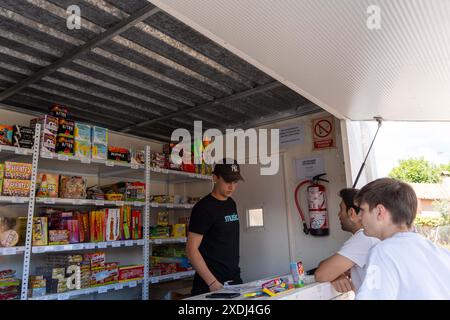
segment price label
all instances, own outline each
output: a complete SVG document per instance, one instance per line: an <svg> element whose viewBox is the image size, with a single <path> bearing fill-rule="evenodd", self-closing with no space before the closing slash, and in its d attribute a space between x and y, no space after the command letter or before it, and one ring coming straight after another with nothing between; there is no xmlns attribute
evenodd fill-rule
<svg viewBox="0 0 450 320"><path fill-rule="evenodd" d="M35 253L40 253L45 252L45 247L41 246L36 246L35 248L34 246L32 251Z"/></svg>
<svg viewBox="0 0 450 320"><path fill-rule="evenodd" d="M115 290L120 290L124 288L123 284L118 284L115 286Z"/></svg>
<svg viewBox="0 0 450 320"><path fill-rule="evenodd" d="M28 154L28 150L27 149L21 148L16 147L15 149L15 153L19 155L26 155Z"/></svg>
<svg viewBox="0 0 450 320"><path fill-rule="evenodd" d="M174 204L170 204L170 203L166 205L168 209L169 208L174 208Z"/></svg>
<svg viewBox="0 0 450 320"><path fill-rule="evenodd" d="M82 244L74 244L73 246L73 250L82 250L84 247L84 245Z"/></svg>
<svg viewBox="0 0 450 320"><path fill-rule="evenodd" d="M103 200L95 200L95 205L98 206L104 206L105 205L105 201Z"/></svg>
<svg viewBox="0 0 450 320"><path fill-rule="evenodd" d="M124 206L125 204L125 202L123 201L117 201L115 202L116 206Z"/></svg>
<svg viewBox="0 0 450 320"><path fill-rule="evenodd" d="M133 281L129 283L129 287L132 288L137 286L137 282L135 281Z"/></svg>
<svg viewBox="0 0 450 320"><path fill-rule="evenodd" d="M143 206L146 204L144 202L136 201L134 202L134 206L139 207Z"/></svg>
<svg viewBox="0 0 450 320"><path fill-rule="evenodd" d="M57 155L58 160L63 161L67 161L69 160L69 156L67 155L58 154L58 157Z"/></svg>
<svg viewBox="0 0 450 320"><path fill-rule="evenodd" d="M144 241L142 238L141 240L137 240L137 244L140 245L144 245Z"/></svg>
<svg viewBox="0 0 450 320"><path fill-rule="evenodd" d="M52 245L54 246L48 246L46 247L46 251L49 252L58 251L58 248L60 247L56 246Z"/></svg>
<svg viewBox="0 0 450 320"><path fill-rule="evenodd" d="M128 240L126 241L125 242L125 246L129 247L134 245L132 244L134 243L133 240Z"/></svg>
<svg viewBox="0 0 450 320"><path fill-rule="evenodd" d="M44 200L44 204L55 204L56 202L57 201L53 198L49 198Z"/></svg>
<svg viewBox="0 0 450 320"><path fill-rule="evenodd" d="M95 249L96 245L95 243L88 243L84 245L85 249Z"/></svg>
<svg viewBox="0 0 450 320"><path fill-rule="evenodd" d="M189 176L191 178L196 178L196 174L194 173L189 173L188 177Z"/></svg>
<svg viewBox="0 0 450 320"><path fill-rule="evenodd" d="M121 242L119 241L115 241L117 242L112 242L112 247L120 247L121 246Z"/></svg>
<svg viewBox="0 0 450 320"><path fill-rule="evenodd" d="M98 243L98 248L107 248L107 243L105 242L102 242Z"/></svg>
<svg viewBox="0 0 450 320"><path fill-rule="evenodd" d="M174 275L173 278L175 280L177 280L181 278L179 275Z"/></svg>
<svg viewBox="0 0 450 320"><path fill-rule="evenodd" d="M155 284L159 282L159 279L155 278L151 278L151 283Z"/></svg>
<svg viewBox="0 0 450 320"><path fill-rule="evenodd" d="M44 158L49 159L53 159L54 155L53 153L43 152L41 152L41 157Z"/></svg>
<svg viewBox="0 0 450 320"><path fill-rule="evenodd" d="M162 239L156 239L154 240L155 244L162 244L163 243Z"/></svg>
<svg viewBox="0 0 450 320"><path fill-rule="evenodd" d="M3 149L2 146L3 145L0 145L0 151L1 153Z"/></svg>
<svg viewBox="0 0 450 320"><path fill-rule="evenodd" d="M161 172L161 168L156 167L152 169L155 171L156 172Z"/></svg>
<svg viewBox="0 0 450 320"><path fill-rule="evenodd" d="M184 207L184 208L189 209L193 206L189 204L185 204Z"/></svg>
<svg viewBox="0 0 450 320"><path fill-rule="evenodd" d="M84 203L85 202L81 199L74 199L72 203L74 204L72 205L80 205Z"/></svg>
<svg viewBox="0 0 450 320"><path fill-rule="evenodd" d="M115 163L112 161L107 161L106 160L105 165L109 167L114 167Z"/></svg>
<svg viewBox="0 0 450 320"><path fill-rule="evenodd" d="M17 253L17 252L16 248L7 248L3 249L3 254L6 255L13 255Z"/></svg>
<svg viewBox="0 0 450 320"><path fill-rule="evenodd" d="M81 158L81 163L88 164L92 163L91 162L91 159L89 158L83 158L85 157Z"/></svg>
<svg viewBox="0 0 450 320"><path fill-rule="evenodd" d="M12 203L25 203L25 199L20 197L13 197L12 199Z"/></svg>
<svg viewBox="0 0 450 320"><path fill-rule="evenodd" d="M63 248L64 251L68 251L73 250L73 246L71 245L64 245Z"/></svg>
<svg viewBox="0 0 450 320"><path fill-rule="evenodd" d="M169 172L169 170L167 169L161 169L161 172L164 174L168 174Z"/></svg>
<svg viewBox="0 0 450 320"><path fill-rule="evenodd" d="M131 169L132 169L136 170L140 168L139 164L131 164Z"/></svg>
<svg viewBox="0 0 450 320"><path fill-rule="evenodd" d="M98 288L98 293L101 294L105 293L109 290L108 289L107 287L102 287Z"/></svg>
<svg viewBox="0 0 450 320"><path fill-rule="evenodd" d="M152 202L151 205L151 207L159 207L159 204L155 202Z"/></svg>
<svg viewBox="0 0 450 320"><path fill-rule="evenodd" d="M68 293L62 293L64 294L59 294L58 296L58 300L68 300L70 297Z"/></svg>

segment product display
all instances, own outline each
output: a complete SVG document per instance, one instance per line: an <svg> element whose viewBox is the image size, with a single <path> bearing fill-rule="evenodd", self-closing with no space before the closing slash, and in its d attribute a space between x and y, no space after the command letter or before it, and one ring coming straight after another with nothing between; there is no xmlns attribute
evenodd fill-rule
<svg viewBox="0 0 450 320"><path fill-rule="evenodd" d="M16 276L16 271L11 269L3 270L0 269L0 300L14 300L20 298L20 293L21 287L20 289L21 281Z"/></svg>
<svg viewBox="0 0 450 320"><path fill-rule="evenodd" d="M2 195L7 196L28 197L30 192L31 182L30 180L24 180L8 179L4 179L3 184L3 190Z"/></svg>
<svg viewBox="0 0 450 320"><path fill-rule="evenodd" d="M0 125L0 145L12 145L13 137L13 128L10 126L4 125Z"/></svg>
<svg viewBox="0 0 450 320"><path fill-rule="evenodd" d="M56 149L56 143L58 131L58 126L59 122L58 118L49 115L45 115L38 118L32 119L30 122L30 126L34 131L37 123L41 124L41 151L49 153L55 153Z"/></svg>
<svg viewBox="0 0 450 320"><path fill-rule="evenodd" d="M30 149L33 148L34 142L34 132L33 128L16 125L13 128L13 146L22 148L26 148Z"/></svg>
<svg viewBox="0 0 450 320"><path fill-rule="evenodd" d="M119 282L124 282L143 279L144 275L144 265L139 265L135 266L125 266L119 267Z"/></svg>
<svg viewBox="0 0 450 320"><path fill-rule="evenodd" d="M37 178L36 184L36 188L37 192L36 193L37 197L50 198L57 198L59 194L59 175L55 174L43 173L38 173Z"/></svg>
<svg viewBox="0 0 450 320"><path fill-rule="evenodd" d="M91 139L93 146L94 144L108 146L108 141L109 143L108 136L108 129L100 127L94 126L92 128L92 134L91 132L92 141Z"/></svg>
<svg viewBox="0 0 450 320"><path fill-rule="evenodd" d="M106 229L105 218L106 214L104 210L99 210L101 211L94 211L90 212L90 238L91 242L101 242L105 241L105 227Z"/></svg>
<svg viewBox="0 0 450 320"><path fill-rule="evenodd" d="M298 263L293 262L290 264L291 274L292 274L294 287L299 288L303 287L305 285L304 276L304 270L302 262L296 262Z"/></svg>
<svg viewBox="0 0 450 320"><path fill-rule="evenodd" d="M4 164L2 163L0 163L0 195L1 195L3 188L4 172Z"/></svg>
<svg viewBox="0 0 450 320"><path fill-rule="evenodd" d="M60 198L77 199L86 199L87 182L86 178L77 176L61 176L60 181Z"/></svg>
<svg viewBox="0 0 450 320"><path fill-rule="evenodd" d="M53 105L53 106L49 108L50 114L50 115L55 117L60 118L66 119L68 115L68 109L67 107L56 104Z"/></svg>
<svg viewBox="0 0 450 320"><path fill-rule="evenodd" d="M92 145L92 159L101 160L107 160L108 156L108 147L105 145L94 143Z"/></svg>
<svg viewBox="0 0 450 320"><path fill-rule="evenodd" d="M74 155L77 157L86 158L90 159L92 156L91 148L92 149L90 142L82 141L75 140L74 145Z"/></svg>
<svg viewBox="0 0 450 320"><path fill-rule="evenodd" d="M33 218L33 224L32 241L32 245L35 246L47 246L48 244L48 222L47 217L40 217L36 218Z"/></svg>
<svg viewBox="0 0 450 320"><path fill-rule="evenodd" d="M131 153L131 164L140 165L146 164L145 163L145 152L141 150L132 150Z"/></svg>
<svg viewBox="0 0 450 320"><path fill-rule="evenodd" d="M32 164L26 163L21 163L15 162L5 161L4 166L4 178L8 179L29 180L31 179L32 169Z"/></svg>
<svg viewBox="0 0 450 320"><path fill-rule="evenodd" d="M58 127L58 134L57 132L58 137L74 138L75 132L75 122L73 121L62 118L59 118Z"/></svg>
<svg viewBox="0 0 450 320"><path fill-rule="evenodd" d="M107 209L106 216L107 216L106 221L106 241L115 241L120 239L120 209Z"/></svg>
<svg viewBox="0 0 450 320"><path fill-rule="evenodd" d="M69 244L69 231L67 230L49 230L49 245L62 245Z"/></svg>
<svg viewBox="0 0 450 320"><path fill-rule="evenodd" d="M170 238L171 234L171 230L170 226L150 226L150 238L154 239L157 238Z"/></svg>
<svg viewBox="0 0 450 320"><path fill-rule="evenodd" d="M58 135L57 139L56 148L55 147L56 153L71 156L75 155L74 154L74 148L75 140L72 138L67 137Z"/></svg>
<svg viewBox="0 0 450 320"><path fill-rule="evenodd" d="M109 146L108 149L108 160L116 161L121 162L130 163L131 159L129 150L124 148Z"/></svg>
<svg viewBox="0 0 450 320"><path fill-rule="evenodd" d="M90 145L91 141L91 127L92 126L77 122L75 124L75 130L74 134L76 142L77 141L81 141L88 142Z"/></svg>
<svg viewBox="0 0 450 320"><path fill-rule="evenodd" d="M131 235L132 225L132 210L130 206L125 206L120 209L121 229L121 240L129 240L133 237Z"/></svg>
<svg viewBox="0 0 450 320"><path fill-rule="evenodd" d="M169 222L169 213L165 211L161 211L163 212L158 212L157 217L157 225L160 226L168 226Z"/></svg>
<svg viewBox="0 0 450 320"><path fill-rule="evenodd" d="M179 238L187 237L186 236L186 225L184 224L174 224L172 227L172 234L171 232L172 237Z"/></svg>
<svg viewBox="0 0 450 320"><path fill-rule="evenodd" d="M132 239L134 240L141 239L142 237L142 216L141 211L137 210L132 210Z"/></svg>

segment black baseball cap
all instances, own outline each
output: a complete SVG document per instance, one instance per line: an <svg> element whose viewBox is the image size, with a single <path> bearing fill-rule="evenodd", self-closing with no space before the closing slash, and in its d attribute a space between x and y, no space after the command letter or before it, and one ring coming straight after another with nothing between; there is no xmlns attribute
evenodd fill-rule
<svg viewBox="0 0 450 320"><path fill-rule="evenodd" d="M213 172L212 172L214 175L222 177L226 182L232 182L241 180L244 181L244 180L240 173L240 167L236 160L224 159L219 162L215 164Z"/></svg>

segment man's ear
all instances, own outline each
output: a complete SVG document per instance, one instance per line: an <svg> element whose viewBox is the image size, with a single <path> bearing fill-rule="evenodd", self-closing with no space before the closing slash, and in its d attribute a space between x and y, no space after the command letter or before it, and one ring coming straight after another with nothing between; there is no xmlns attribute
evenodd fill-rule
<svg viewBox="0 0 450 320"><path fill-rule="evenodd" d="M388 212L386 208L381 204L378 204L375 209L377 210L376 215L378 220L386 220L388 217Z"/></svg>

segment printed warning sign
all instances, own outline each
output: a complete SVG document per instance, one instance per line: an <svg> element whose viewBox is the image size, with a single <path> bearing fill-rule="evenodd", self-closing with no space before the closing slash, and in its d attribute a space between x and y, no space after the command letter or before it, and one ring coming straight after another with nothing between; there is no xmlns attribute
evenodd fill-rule
<svg viewBox="0 0 450 320"><path fill-rule="evenodd" d="M330 148L335 148L335 134L334 121L332 116L328 116L330 117L325 117L312 120L313 142L313 150L318 150Z"/></svg>

